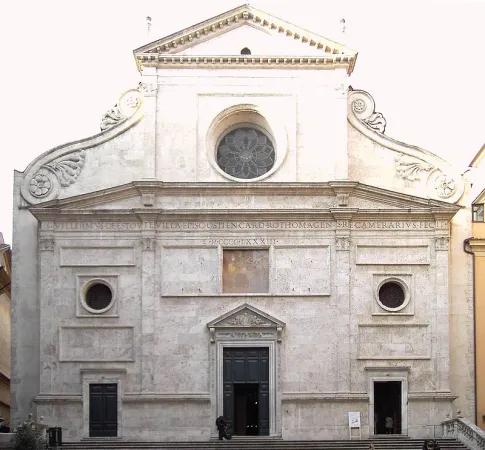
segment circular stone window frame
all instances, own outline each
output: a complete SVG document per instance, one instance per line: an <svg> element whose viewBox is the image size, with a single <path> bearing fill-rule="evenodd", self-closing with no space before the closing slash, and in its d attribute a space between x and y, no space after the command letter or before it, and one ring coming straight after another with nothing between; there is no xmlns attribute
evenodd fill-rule
<svg viewBox="0 0 485 450"><path fill-rule="evenodd" d="M93 314L98 314L96 315L102 314L110 310L114 306L115 302L115 293L114 289L109 282L101 278L93 278L86 282L83 286L81 290L80 297L81 304L85 310ZM94 309L89 306L86 301L86 294L90 288L98 284L102 284L106 286L110 289L111 293L111 300L109 304L105 308L99 309Z"/></svg>
<svg viewBox="0 0 485 450"><path fill-rule="evenodd" d="M267 178L274 174L281 166L286 158L288 151L288 139L286 129L277 119L276 113L269 110L262 110L259 106L250 104L243 104L230 107L219 113L212 121L207 131L206 138L206 152L208 160L217 173L229 180L243 183L256 182ZM246 179L235 177L226 173L219 166L217 162L217 152L220 141L230 132L243 127L252 127L265 134L270 138L274 146L275 160L272 168L264 174L258 177Z"/></svg>
<svg viewBox="0 0 485 450"><path fill-rule="evenodd" d="M410 294L410 290L406 283L402 279L391 277L393 278L387 278L381 281L378 285L375 293L375 297L376 301L381 308L387 311L392 312L398 312L403 310L409 304L411 295ZM379 294L381 287L388 283L393 283L398 285L402 288L404 295L404 299L403 303L399 306L395 308L391 308L384 305L379 298Z"/></svg>

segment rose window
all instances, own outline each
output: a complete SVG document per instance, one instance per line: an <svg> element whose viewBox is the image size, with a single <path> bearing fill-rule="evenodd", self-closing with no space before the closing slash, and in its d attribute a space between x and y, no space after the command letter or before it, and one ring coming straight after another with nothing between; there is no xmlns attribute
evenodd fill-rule
<svg viewBox="0 0 485 450"><path fill-rule="evenodd" d="M219 166L225 173L236 178L243 179L250 179L259 177L271 170L275 162L275 152L274 145L271 140L266 134L259 130L251 127L241 127L227 133L220 142L218 146L216 158Z"/></svg>

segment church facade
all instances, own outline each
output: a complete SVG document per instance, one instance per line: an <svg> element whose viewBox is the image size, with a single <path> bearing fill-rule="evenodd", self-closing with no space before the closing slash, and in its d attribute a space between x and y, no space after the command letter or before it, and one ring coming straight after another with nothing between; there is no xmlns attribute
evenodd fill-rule
<svg viewBox="0 0 485 450"><path fill-rule="evenodd" d="M467 209L462 208L468 187L465 179L440 157L385 136L385 117L376 111L372 96L348 85L358 55L354 50L246 5L139 48L134 53L142 80L139 86L124 93L103 119L100 134L46 151L15 177L12 336L12 422L23 420L31 410L47 423L62 427L66 441L98 436L137 440L206 440L216 436L215 418L224 414L234 435L280 436L284 439L343 439L356 432L364 436L386 433L385 418L392 418L392 433L420 437L432 435L432 427L459 411L473 420L474 398L470 263L461 246L471 230Z"/></svg>

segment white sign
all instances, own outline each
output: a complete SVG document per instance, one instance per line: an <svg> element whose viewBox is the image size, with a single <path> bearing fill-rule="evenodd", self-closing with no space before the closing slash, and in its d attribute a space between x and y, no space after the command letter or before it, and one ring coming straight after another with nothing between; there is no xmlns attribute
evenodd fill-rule
<svg viewBox="0 0 485 450"><path fill-rule="evenodd" d="M360 412L348 412L349 426L349 428L360 428Z"/></svg>

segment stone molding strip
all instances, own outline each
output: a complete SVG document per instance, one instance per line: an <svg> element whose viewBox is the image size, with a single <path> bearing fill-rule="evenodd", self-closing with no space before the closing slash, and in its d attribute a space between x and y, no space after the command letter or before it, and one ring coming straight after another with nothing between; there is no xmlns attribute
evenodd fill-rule
<svg viewBox="0 0 485 450"><path fill-rule="evenodd" d="M424 181L427 197L453 203L457 202L464 193L464 181L462 175L453 170L450 164L437 155L413 145L409 145L393 139L384 135L386 122L382 114L375 111L375 102L370 94L362 90L355 90L349 85L348 104L348 121L355 129L374 142L397 153L395 160L396 164L395 168L396 176L410 182L420 181L428 173Z"/></svg>
<svg viewBox="0 0 485 450"><path fill-rule="evenodd" d="M163 394L149 393L140 394L126 393L123 398L123 403L158 402L156 403L169 402L210 402L210 394L205 392L183 393L164 393Z"/></svg>
<svg viewBox="0 0 485 450"><path fill-rule="evenodd" d="M293 402L316 401L353 401L357 400L368 401L370 396L366 393L338 392L331 392L327 393L317 392L287 392L282 394L282 402Z"/></svg>
<svg viewBox="0 0 485 450"><path fill-rule="evenodd" d="M408 392L408 400L417 401L426 401L430 400L441 401L452 401L459 397L454 395L450 392L430 391L424 391L420 392Z"/></svg>
<svg viewBox="0 0 485 450"><path fill-rule="evenodd" d="M102 144L121 134L140 121L143 116L143 86L134 89L130 89L122 94L116 106L107 113L102 121L106 122L102 132L88 138L68 143L47 151L31 162L24 172L24 179L21 186L21 195L28 204L36 204L58 198L61 189L67 187L76 182L84 166L86 158L85 150Z"/></svg>
<svg viewBox="0 0 485 450"><path fill-rule="evenodd" d="M81 394L77 395L63 394L40 394L33 399L34 403L39 404L64 403L82 403L83 399Z"/></svg>

